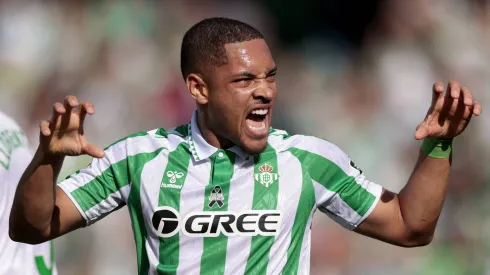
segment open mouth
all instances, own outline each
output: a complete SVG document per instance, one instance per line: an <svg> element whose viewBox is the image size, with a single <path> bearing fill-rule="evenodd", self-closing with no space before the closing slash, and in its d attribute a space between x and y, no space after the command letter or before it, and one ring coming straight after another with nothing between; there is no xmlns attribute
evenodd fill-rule
<svg viewBox="0 0 490 275"><path fill-rule="evenodd" d="M267 123L267 116L269 112L269 108L265 108L261 109L256 109L249 113L246 118L246 122L249 129L258 134L261 134L265 129L266 131Z"/></svg>

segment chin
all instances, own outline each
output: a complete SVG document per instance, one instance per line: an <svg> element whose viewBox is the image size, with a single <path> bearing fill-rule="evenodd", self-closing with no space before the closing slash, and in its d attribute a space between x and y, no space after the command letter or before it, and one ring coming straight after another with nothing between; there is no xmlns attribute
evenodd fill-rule
<svg viewBox="0 0 490 275"><path fill-rule="evenodd" d="M244 151L249 154L255 156L259 155L264 152L267 147L267 139L263 140L257 141L243 143L243 145L241 146Z"/></svg>

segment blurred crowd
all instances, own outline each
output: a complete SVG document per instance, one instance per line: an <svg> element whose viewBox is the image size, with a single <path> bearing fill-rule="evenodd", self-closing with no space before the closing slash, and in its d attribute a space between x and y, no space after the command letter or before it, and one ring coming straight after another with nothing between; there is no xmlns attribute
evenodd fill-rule
<svg viewBox="0 0 490 275"><path fill-rule="evenodd" d="M486 110L490 101L490 0L409 0L347 1L350 5L335 4L334 0L316 1L198 1L182 0L154 1L134 0L92 1L74 0L66 1L0 0L0 109L14 117L25 129L35 151L38 141L38 122L50 117L52 104L70 93L95 104L96 114L86 120L86 134L91 142L103 147L128 134L160 127L167 128L186 123L195 107L194 103L186 92L179 65L181 40L187 28L205 17L224 16L248 22L265 34L279 68L278 77L279 96L272 126L291 132L318 136L333 142L350 155L370 179L393 191L399 191L405 184L415 163L420 142L413 139L415 128L425 115L430 103L432 82L456 79L470 88L485 110L455 142L451 183L434 242L428 248L404 249L381 243L345 230L318 212L314 218L311 259L312 274L490 274L490 186L486 186L490 178L490 111ZM55 240L59 274L136 274L136 258L130 220L125 208L91 226ZM66 160L60 179L88 164L89 158L79 157ZM314 9L317 20L308 14Z"/></svg>

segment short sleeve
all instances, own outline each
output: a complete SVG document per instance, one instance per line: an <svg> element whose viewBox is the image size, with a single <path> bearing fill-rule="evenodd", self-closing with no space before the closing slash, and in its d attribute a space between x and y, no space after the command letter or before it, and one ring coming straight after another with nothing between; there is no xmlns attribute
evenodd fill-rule
<svg viewBox="0 0 490 275"><path fill-rule="evenodd" d="M352 230L356 228L364 219L368 217L378 202L382 192L382 186L368 180L364 174L348 156L338 147L324 140L318 138L301 136L292 149L302 163L303 167L307 170L312 180L315 192L315 198L318 209L326 214L335 221L347 229Z"/></svg>
<svg viewBox="0 0 490 275"><path fill-rule="evenodd" d="M86 221L88 225L92 224L112 212L122 207L126 204L130 189L130 185L128 177L128 165L125 142L121 141L105 149L105 157L100 159L94 158L87 168L82 169L59 183L58 185L70 198Z"/></svg>

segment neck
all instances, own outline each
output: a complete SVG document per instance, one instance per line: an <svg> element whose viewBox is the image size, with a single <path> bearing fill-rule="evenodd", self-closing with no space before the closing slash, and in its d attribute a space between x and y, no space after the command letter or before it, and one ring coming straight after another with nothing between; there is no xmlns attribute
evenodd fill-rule
<svg viewBox="0 0 490 275"><path fill-rule="evenodd" d="M214 147L222 149L230 147L233 145L231 141L218 137L218 135L211 129L209 121L206 116L204 112L200 111L198 111L197 119L197 123L201 134L207 143Z"/></svg>

